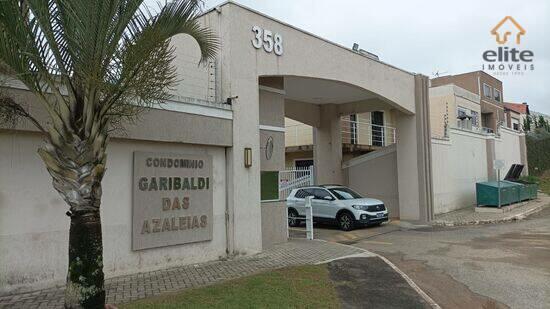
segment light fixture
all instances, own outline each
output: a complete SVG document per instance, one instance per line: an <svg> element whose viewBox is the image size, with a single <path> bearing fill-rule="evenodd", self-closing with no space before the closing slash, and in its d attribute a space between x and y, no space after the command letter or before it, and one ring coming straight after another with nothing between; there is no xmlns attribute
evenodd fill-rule
<svg viewBox="0 0 550 309"><path fill-rule="evenodd" d="M252 149L250 148L245 148L244 151L244 165L246 168L250 168L252 165Z"/></svg>

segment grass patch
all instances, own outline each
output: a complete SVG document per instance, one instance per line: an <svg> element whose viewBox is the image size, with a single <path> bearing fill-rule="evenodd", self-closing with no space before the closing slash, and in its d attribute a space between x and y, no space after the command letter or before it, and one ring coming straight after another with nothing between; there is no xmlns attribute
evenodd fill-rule
<svg viewBox="0 0 550 309"><path fill-rule="evenodd" d="M308 265L304 266L286 268L228 281L218 284L201 288L192 289L177 293L170 293L122 305L118 308L131 309L160 308L313 308L339 308L340 304L335 290L328 276L328 270L326 265Z"/></svg>
<svg viewBox="0 0 550 309"><path fill-rule="evenodd" d="M547 172L540 176L532 176L522 177L521 179L526 181L538 183L539 189L540 190L544 193L550 195L550 172L547 171Z"/></svg>

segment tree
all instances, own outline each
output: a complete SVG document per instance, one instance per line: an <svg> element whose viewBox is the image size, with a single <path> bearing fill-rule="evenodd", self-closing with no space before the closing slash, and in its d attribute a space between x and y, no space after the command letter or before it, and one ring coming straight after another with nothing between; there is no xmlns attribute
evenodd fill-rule
<svg viewBox="0 0 550 309"><path fill-rule="evenodd" d="M44 144L38 152L52 178L53 186L68 205L67 214L70 218L69 245L69 260L65 300L65 308L102 308L105 302L100 206L102 191L101 182L106 170L106 150L111 131L126 121L133 120L143 110L169 98L169 89L176 84L176 71L172 64L174 50L169 41L176 34L188 34L196 40L201 50L202 61L214 57L219 42L210 30L201 26L197 19L200 13L200 0L178 0L168 3L155 12L146 7L141 0L8 0L0 4L0 73L19 80L35 95L48 116L48 121L40 121L19 103L4 96L0 101L0 111L4 120L27 119L44 134Z"/></svg>
<svg viewBox="0 0 550 309"><path fill-rule="evenodd" d="M523 125L523 129L526 133L527 132L531 131L531 127L532 121L530 116L528 115L524 118Z"/></svg>
<svg viewBox="0 0 550 309"><path fill-rule="evenodd" d="M539 115L536 127L539 128L545 128L546 121L543 116L544 115Z"/></svg>

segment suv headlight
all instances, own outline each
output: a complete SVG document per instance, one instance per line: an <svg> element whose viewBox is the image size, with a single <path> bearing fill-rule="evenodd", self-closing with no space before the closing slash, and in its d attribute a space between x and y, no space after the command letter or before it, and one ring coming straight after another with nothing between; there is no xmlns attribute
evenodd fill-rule
<svg viewBox="0 0 550 309"><path fill-rule="evenodd" d="M367 206L363 205L352 205L353 208L357 210L361 210L365 211L367 210Z"/></svg>

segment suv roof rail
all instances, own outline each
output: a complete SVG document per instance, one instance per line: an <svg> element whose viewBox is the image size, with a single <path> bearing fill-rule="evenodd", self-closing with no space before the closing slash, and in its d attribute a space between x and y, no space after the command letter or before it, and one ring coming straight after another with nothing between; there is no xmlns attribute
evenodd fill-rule
<svg viewBox="0 0 550 309"><path fill-rule="evenodd" d="M341 184L321 184L323 185L317 185L320 187L337 186L345 186Z"/></svg>

